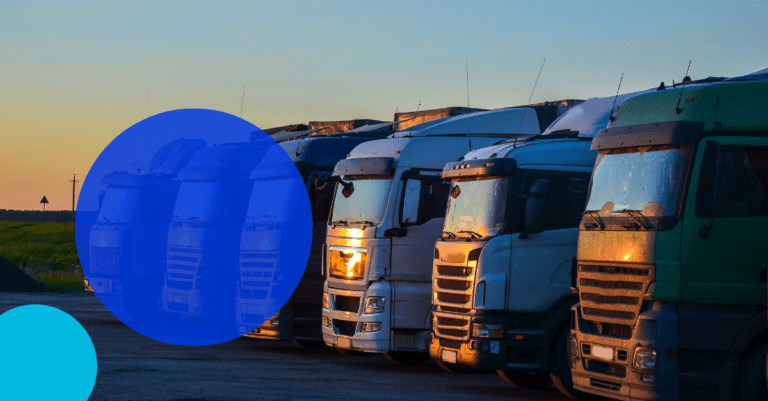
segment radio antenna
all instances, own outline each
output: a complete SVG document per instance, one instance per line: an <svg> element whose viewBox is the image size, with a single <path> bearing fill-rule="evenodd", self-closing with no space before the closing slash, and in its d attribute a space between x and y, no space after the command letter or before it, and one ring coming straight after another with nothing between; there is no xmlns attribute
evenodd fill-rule
<svg viewBox="0 0 768 401"><path fill-rule="evenodd" d="M468 109L470 107L469 92L468 73L468 57L465 57L465 64L466 74L467 92L467 105Z"/></svg>
<svg viewBox="0 0 768 401"><path fill-rule="evenodd" d="M413 126L412 124L409 128L409 132L408 137L411 137L412 135L412 130ZM419 108L420 108L421 100L419 100L419 101L416 112L418 112Z"/></svg>
<svg viewBox="0 0 768 401"><path fill-rule="evenodd" d="M690 69L691 61L693 60L689 60L688 68L687 68L685 76L683 79L680 95L677 104L675 108L677 116L678 115L682 112L681 111L680 107L679 107L683 92L686 82L690 80L690 78L688 75Z"/></svg>
<svg viewBox="0 0 768 401"><path fill-rule="evenodd" d="M624 73L622 73L615 97L609 118L609 121L614 121L615 119L614 115L613 114L615 110L617 99L620 89L623 79L623 77Z"/></svg>
<svg viewBox="0 0 768 401"><path fill-rule="evenodd" d="M244 83L243 95L242 93L241 103L240 118L242 118L242 114L244 98L245 90L245 85Z"/></svg>
<svg viewBox="0 0 768 401"><path fill-rule="evenodd" d="M544 65L546 61L546 59L544 59L544 60L541 67L536 79L534 86L530 95L529 98L527 105L530 105L530 103L536 87ZM519 133L527 113L527 106L524 111L524 113L517 131L517 133Z"/></svg>

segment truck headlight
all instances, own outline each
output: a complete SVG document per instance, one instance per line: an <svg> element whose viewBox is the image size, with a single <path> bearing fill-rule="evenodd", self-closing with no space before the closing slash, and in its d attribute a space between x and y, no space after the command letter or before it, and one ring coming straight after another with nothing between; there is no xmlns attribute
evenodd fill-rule
<svg viewBox="0 0 768 401"><path fill-rule="evenodd" d="M367 297L365 305L364 313L381 313L384 311L385 303L385 297Z"/></svg>
<svg viewBox="0 0 768 401"><path fill-rule="evenodd" d="M363 322L361 325L361 332L376 332L380 331L381 327L381 323L379 322Z"/></svg>
<svg viewBox="0 0 768 401"><path fill-rule="evenodd" d="M657 360L657 353L655 349L648 347L637 347L634 352L633 361L633 368L640 370L652 370L656 368Z"/></svg>
<svg viewBox="0 0 768 401"><path fill-rule="evenodd" d="M323 293L322 305L323 309L331 310L330 309L330 297L328 293L326 292Z"/></svg>
<svg viewBox="0 0 768 401"><path fill-rule="evenodd" d="M332 250L329 251L329 275L335 278L347 280L363 280L367 257L367 253L356 249Z"/></svg>
<svg viewBox="0 0 768 401"><path fill-rule="evenodd" d="M578 342L575 336L571 335L569 335L567 347L568 347L568 354L571 360L575 360L578 359L579 355Z"/></svg>
<svg viewBox="0 0 768 401"><path fill-rule="evenodd" d="M323 326L327 327L331 327L331 321L330 317L324 316L322 318L322 322Z"/></svg>
<svg viewBox="0 0 768 401"><path fill-rule="evenodd" d="M504 328L502 324L473 323L472 328L472 336L482 338L504 338Z"/></svg>

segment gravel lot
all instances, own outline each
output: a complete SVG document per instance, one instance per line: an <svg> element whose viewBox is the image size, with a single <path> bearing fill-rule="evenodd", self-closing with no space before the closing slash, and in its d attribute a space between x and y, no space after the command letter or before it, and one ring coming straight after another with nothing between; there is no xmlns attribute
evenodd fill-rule
<svg viewBox="0 0 768 401"><path fill-rule="evenodd" d="M434 400L566 400L553 386L543 391L526 390L509 385L494 373L472 374L454 374L446 372L433 364L411 367L397 365L378 355L362 355L344 356L331 349L310 350L301 348L291 343L263 341L244 338L213 346L189 347L164 344L138 334L113 317L92 293L0 293L0 313L25 304L41 304L56 307L75 317L91 336L98 358L98 375L91 400L276 400L313 399L356 400L361 399ZM55 327L50 332L55 336Z"/></svg>

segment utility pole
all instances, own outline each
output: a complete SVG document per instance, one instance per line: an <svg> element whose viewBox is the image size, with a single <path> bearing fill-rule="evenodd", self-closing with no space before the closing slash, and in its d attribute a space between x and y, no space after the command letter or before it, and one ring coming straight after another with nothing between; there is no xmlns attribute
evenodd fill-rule
<svg viewBox="0 0 768 401"><path fill-rule="evenodd" d="M73 180L69 181L72 182L73 189L72 187L72 222L75 222L75 186L78 181L80 180L76 180L76 174L73 175Z"/></svg>

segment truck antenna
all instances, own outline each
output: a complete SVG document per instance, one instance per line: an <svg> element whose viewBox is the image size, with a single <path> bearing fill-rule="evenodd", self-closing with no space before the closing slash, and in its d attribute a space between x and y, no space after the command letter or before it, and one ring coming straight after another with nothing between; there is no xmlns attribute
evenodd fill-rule
<svg viewBox="0 0 768 401"><path fill-rule="evenodd" d="M536 79L534 86L530 95L529 98L527 105L530 105L530 103L536 87L544 65L546 61L546 59L544 59L544 60L541 67ZM527 106L524 111L523 117L518 128L517 133L519 133L527 113Z"/></svg>
<svg viewBox="0 0 768 401"><path fill-rule="evenodd" d="M468 57L465 57L465 66L466 74L467 92L467 105L468 109L470 107L469 92L468 73Z"/></svg>
<svg viewBox="0 0 768 401"><path fill-rule="evenodd" d="M615 118L613 114L615 110L617 99L620 89L623 79L623 77L624 73L622 73L620 80L614 100L609 119L611 122L615 120Z"/></svg>
<svg viewBox="0 0 768 401"><path fill-rule="evenodd" d="M245 90L245 83L244 85L243 92L241 100L241 107L240 114L240 118L242 118L242 114L244 98Z"/></svg>
<svg viewBox="0 0 768 401"><path fill-rule="evenodd" d="M676 113L678 116L681 112L681 111L680 107L679 107L683 92L686 82L690 81L690 77L688 75L690 69L691 61L693 60L689 60L688 68L687 68L685 76L683 79L680 95L677 104L675 108Z"/></svg>
<svg viewBox="0 0 768 401"><path fill-rule="evenodd" d="M412 124L409 128L409 132L408 136L411 137L412 135L412 129L413 125ZM420 108L421 100L422 99L420 99L418 104L416 112L418 112L419 108Z"/></svg>

